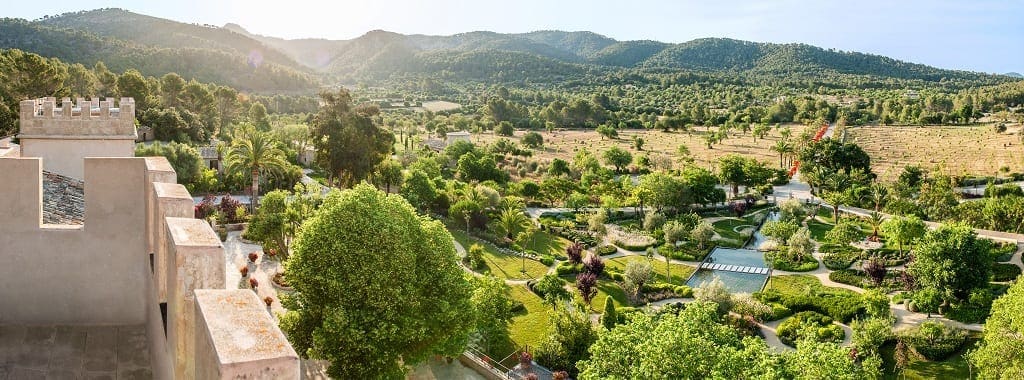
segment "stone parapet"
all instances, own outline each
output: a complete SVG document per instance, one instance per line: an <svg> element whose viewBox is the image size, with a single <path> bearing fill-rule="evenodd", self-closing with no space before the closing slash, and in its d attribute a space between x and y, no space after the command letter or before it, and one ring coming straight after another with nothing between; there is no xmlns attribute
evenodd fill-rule
<svg viewBox="0 0 1024 380"><path fill-rule="evenodd" d="M87 101L79 97L77 105L66 97L59 103L53 97L21 101L20 106L20 129L19 138L52 138L67 139L74 138L85 139L89 138L120 139L136 139L135 118L135 101L131 98L121 98L116 107L113 99Z"/></svg>
<svg viewBox="0 0 1024 380"><path fill-rule="evenodd" d="M195 379L267 379L296 380L300 379L300 364L298 356L267 311L266 307L256 294L250 290L237 289L233 290L195 290L195 309L197 325L195 348L196 366Z"/></svg>

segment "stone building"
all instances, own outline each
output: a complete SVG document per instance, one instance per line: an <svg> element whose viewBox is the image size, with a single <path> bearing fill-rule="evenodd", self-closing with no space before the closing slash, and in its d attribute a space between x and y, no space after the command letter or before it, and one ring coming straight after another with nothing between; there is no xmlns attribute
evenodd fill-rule
<svg viewBox="0 0 1024 380"><path fill-rule="evenodd" d="M20 130L18 136L21 146L21 157L42 157L44 164L44 170L77 179L83 179L83 161L85 157L134 157L134 142L137 137L135 125L135 104L132 98L122 98L117 104L111 99L100 100L93 98L90 102L80 97L75 104L68 98L64 98L59 107L53 97L20 102Z"/></svg>
<svg viewBox="0 0 1024 380"><path fill-rule="evenodd" d="M458 131L454 132L448 132L446 135L445 146L449 146L458 141L463 141L470 142L470 136L471 136L470 132L464 131Z"/></svg>
<svg viewBox="0 0 1024 380"><path fill-rule="evenodd" d="M89 378L224 379L246 378L299 379L299 359L261 300L250 290L228 289L224 248L209 224L193 218L193 200L164 157L132 157L130 149L134 140L133 100L121 99L119 108L107 102L78 103L89 107L75 107L67 100L58 109L50 99L21 102L21 156L0 157L0 264L0 378ZM81 203L82 211L53 209L47 218L44 192L68 197L56 203Z"/></svg>

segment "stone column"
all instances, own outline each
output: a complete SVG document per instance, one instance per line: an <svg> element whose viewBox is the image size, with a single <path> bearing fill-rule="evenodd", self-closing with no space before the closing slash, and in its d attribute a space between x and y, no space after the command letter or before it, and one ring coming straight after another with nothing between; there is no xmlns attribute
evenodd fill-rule
<svg viewBox="0 0 1024 380"><path fill-rule="evenodd" d="M223 247L217 235L205 221L189 218L179 218L169 217L165 219L168 236L169 258L167 271L168 325L168 351L174 356L174 370L175 378L185 379L192 378L195 371L195 319L194 291L198 289L225 289L225 260Z"/></svg>

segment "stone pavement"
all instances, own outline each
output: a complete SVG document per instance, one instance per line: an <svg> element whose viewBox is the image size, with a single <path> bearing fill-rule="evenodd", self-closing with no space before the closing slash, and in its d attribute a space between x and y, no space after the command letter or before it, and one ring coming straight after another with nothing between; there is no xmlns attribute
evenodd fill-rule
<svg viewBox="0 0 1024 380"><path fill-rule="evenodd" d="M45 379L152 379L145 326L52 326L0 325L0 380Z"/></svg>

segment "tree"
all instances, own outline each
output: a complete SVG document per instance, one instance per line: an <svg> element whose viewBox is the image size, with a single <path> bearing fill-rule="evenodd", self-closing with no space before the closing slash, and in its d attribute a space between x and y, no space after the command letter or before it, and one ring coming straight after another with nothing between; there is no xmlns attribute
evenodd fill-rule
<svg viewBox="0 0 1024 380"><path fill-rule="evenodd" d="M754 298L751 294L747 293L733 294L731 302L732 306L730 311L745 317L750 317L756 320L760 320L765 317L771 315L772 310L771 307Z"/></svg>
<svg viewBox="0 0 1024 380"><path fill-rule="evenodd" d="M1007 294L995 300L991 308L991 314L985 323L983 338L976 350L967 355L970 362L977 367L979 378L988 379L1014 379L1024 377L1024 321L1020 317L1024 312L1024 282L1018 282L1010 287Z"/></svg>
<svg viewBox="0 0 1024 380"><path fill-rule="evenodd" d="M709 282L703 281L697 289L694 289L694 300L708 302L717 305L717 313L720 317L725 315L733 306L733 300L732 295L718 276L716 276Z"/></svg>
<svg viewBox="0 0 1024 380"><path fill-rule="evenodd" d="M140 144L135 147L135 156L140 157L161 156L166 157L177 175L177 179L178 183L186 186L191 191L195 191L195 187L200 179L202 169L204 164L198 150L189 145L172 142L166 144L157 142L147 146Z"/></svg>
<svg viewBox="0 0 1024 380"><path fill-rule="evenodd" d="M533 149L539 148L543 146L544 142L542 135L536 132L531 131L523 135L521 142L526 146Z"/></svg>
<svg viewBox="0 0 1024 380"><path fill-rule="evenodd" d="M987 287L992 271L992 258L989 252L991 246L990 241L978 238L976 233L968 226L961 224L943 225L936 229L927 232L915 249L914 260L909 264L907 269L921 287L938 290L945 301L958 300L965 300L972 290Z"/></svg>
<svg viewBox="0 0 1024 380"><path fill-rule="evenodd" d="M434 200L437 194L437 191L434 184L422 170L414 169L406 173L405 180L401 183L400 193L406 200L421 212L427 210Z"/></svg>
<svg viewBox="0 0 1024 380"><path fill-rule="evenodd" d="M449 217L457 221L462 221L466 223L466 231L469 232L471 227L471 222L482 213L483 209L478 201L467 199L463 199L450 206L449 211Z"/></svg>
<svg viewBox="0 0 1024 380"><path fill-rule="evenodd" d="M832 138L826 138L819 141L808 144L800 151L799 156L801 167L801 173L813 172L820 169L824 172L826 177L841 172L847 175L860 171L869 174L869 178L874 176L871 174L871 162L870 157L864 150L854 143L844 143Z"/></svg>
<svg viewBox="0 0 1024 380"><path fill-rule="evenodd" d="M595 274L588 272L584 272L577 275L575 284L578 292L583 300L588 306L597 293L597 277Z"/></svg>
<svg viewBox="0 0 1024 380"><path fill-rule="evenodd" d="M896 216L886 220L880 224L880 228L884 236L888 239L897 242L899 252L902 256L903 250L903 245L910 243L924 235L926 228L925 224L921 219L916 216Z"/></svg>
<svg viewBox="0 0 1024 380"><path fill-rule="evenodd" d="M487 352L509 340L509 324L513 316L512 312L513 302L510 288L502 280L492 276L473 277L474 289L470 299L476 316L476 331L479 337L478 341Z"/></svg>
<svg viewBox="0 0 1024 380"><path fill-rule="evenodd" d="M533 285L533 290L541 295L545 302L546 303L551 305L554 310L559 303L570 299L571 295L565 288L565 282L556 275L552 274L549 274L544 276Z"/></svg>
<svg viewBox="0 0 1024 380"><path fill-rule="evenodd" d="M293 347L302 357L331 361L327 371L332 378L403 378L408 367L435 355L457 356L464 351L475 320L472 299L473 288L457 263L458 259L451 236L440 222L419 217L404 199L387 195L364 183L349 190L329 194L319 211L304 224L304 229L294 241L293 255L285 264L288 281L296 291L284 300L287 311L281 318L281 326Z"/></svg>
<svg viewBox="0 0 1024 380"><path fill-rule="evenodd" d="M886 266L885 260L876 256L872 256L863 263L863 269L875 286L879 286L884 281L885 277L888 272L888 268Z"/></svg>
<svg viewBox="0 0 1024 380"><path fill-rule="evenodd" d="M618 322L618 317L616 313L614 299L611 297L607 297L606 300L603 314L601 316L600 321L602 325L605 329L610 330L614 328Z"/></svg>
<svg viewBox="0 0 1024 380"><path fill-rule="evenodd" d="M501 121L498 125L495 131L497 135L502 136L506 136L511 137L514 133L514 128L511 122L507 121Z"/></svg>
<svg viewBox="0 0 1024 380"><path fill-rule="evenodd" d="M674 245L685 238L688 232L688 228L677 221L672 220L668 222L663 226L664 238L666 242Z"/></svg>
<svg viewBox="0 0 1024 380"><path fill-rule="evenodd" d="M714 229L709 223L705 222L701 222L692 229L690 233L690 237L698 243L698 249L703 250L706 244L711 240L714 235Z"/></svg>
<svg viewBox="0 0 1024 380"><path fill-rule="evenodd" d="M282 171L289 165L285 159L284 154L274 141L267 134L255 131L244 135L233 142L226 158L228 163L227 168L230 172L246 173L251 175L252 181L251 187L252 193L251 207L254 211L258 206L260 176Z"/></svg>
<svg viewBox="0 0 1024 380"><path fill-rule="evenodd" d="M616 128L606 124L602 124L596 128L597 133L601 136L602 140L606 137L610 139L615 139L619 136Z"/></svg>
<svg viewBox="0 0 1024 380"><path fill-rule="evenodd" d="M778 221L792 221L798 224L800 224L807 215L807 211L804 207L803 203L798 199L794 198L789 198L778 203L779 211Z"/></svg>
<svg viewBox="0 0 1024 380"><path fill-rule="evenodd" d="M568 371L572 376L576 374L576 362L589 359L591 355L589 349L598 338L598 331L591 322L589 315L584 309L576 307L563 307L551 317L551 327L547 338L538 348L536 352L536 361L548 368Z"/></svg>
<svg viewBox="0 0 1024 380"><path fill-rule="evenodd" d="M791 260L797 263L802 263L805 257L809 257L814 253L814 243L811 238L809 229L805 227L801 227L787 240L788 252Z"/></svg>
<svg viewBox="0 0 1024 380"><path fill-rule="evenodd" d="M279 190L268 192L264 197L259 208L253 214L246 233L250 239L261 242L266 249L277 249L282 258L287 259L290 254L290 248L292 240L301 230L302 222L313 215L322 202L320 186L315 183L311 185L296 185L294 192Z"/></svg>
<svg viewBox="0 0 1024 380"><path fill-rule="evenodd" d="M828 232L824 235L824 240L831 243L841 245L846 245L853 242L859 241L864 237L856 223L846 220L844 220L836 225Z"/></svg>
<svg viewBox="0 0 1024 380"><path fill-rule="evenodd" d="M584 248L582 244L578 242L574 242L576 243L571 244L566 247L566 253L568 262L573 265L582 263Z"/></svg>
<svg viewBox="0 0 1024 380"><path fill-rule="evenodd" d="M801 227L791 220L783 221L779 221L768 221L763 224L760 230L761 233L772 240L777 244L782 244L788 240Z"/></svg>
<svg viewBox="0 0 1024 380"><path fill-rule="evenodd" d="M391 186L400 186L403 179L402 164L394 160L388 159L379 164L373 174L373 183L378 186L383 187L386 193L391 193Z"/></svg>
<svg viewBox="0 0 1024 380"><path fill-rule="evenodd" d="M632 155L627 151L617 147L618 146L613 146L604 152L603 155L605 163L614 167L616 172L622 172L623 168L632 162Z"/></svg>
<svg viewBox="0 0 1024 380"><path fill-rule="evenodd" d="M666 223L666 219L663 214L651 212L646 215L643 221L643 227L645 231L652 232L660 228Z"/></svg>
<svg viewBox="0 0 1024 380"><path fill-rule="evenodd" d="M555 158L551 163L548 169L548 174L552 176L559 176L572 174L571 173L568 162L558 158Z"/></svg>
<svg viewBox="0 0 1024 380"><path fill-rule="evenodd" d="M151 96L151 89L145 77L135 69L130 69L117 78L117 85L119 92L122 97L132 97L136 103L136 108L139 112L150 108L153 102Z"/></svg>
<svg viewBox="0 0 1024 380"><path fill-rule="evenodd" d="M320 93L322 106L313 118L311 133L317 153L317 164L328 171L329 179L346 188L364 180L391 152L395 137L388 131L377 126L374 118L380 110L372 107L353 107L351 96L347 90L341 88L337 93L325 92Z"/></svg>
<svg viewBox="0 0 1024 380"><path fill-rule="evenodd" d="M631 261L627 264L623 273L624 289L628 291L633 299L637 299L644 286L653 279L653 266L646 260Z"/></svg>
<svg viewBox="0 0 1024 380"><path fill-rule="evenodd" d="M732 187L732 192L734 197L738 196L739 188L740 185L747 182L746 174L744 170L744 166L747 159L741 156L732 154L721 157L719 160L719 176L724 182L729 183Z"/></svg>
<svg viewBox="0 0 1024 380"><path fill-rule="evenodd" d="M516 208L509 207L501 210L496 221L499 231L504 234L504 237L509 240L514 239L520 232L524 231L531 222L523 210Z"/></svg>
<svg viewBox="0 0 1024 380"><path fill-rule="evenodd" d="M741 339L737 331L718 322L717 307L714 303L697 301L687 305L678 315L670 313L653 316L640 312L627 323L601 334L590 348L591 359L581 361L576 365L580 370L579 378L583 380L596 379L639 379L662 378L685 379L722 378L769 378L769 374L775 373L775 377L781 377L773 367L780 364L763 341L755 338ZM684 346L686 355L677 354Z"/></svg>

